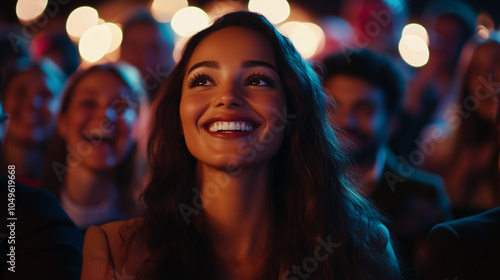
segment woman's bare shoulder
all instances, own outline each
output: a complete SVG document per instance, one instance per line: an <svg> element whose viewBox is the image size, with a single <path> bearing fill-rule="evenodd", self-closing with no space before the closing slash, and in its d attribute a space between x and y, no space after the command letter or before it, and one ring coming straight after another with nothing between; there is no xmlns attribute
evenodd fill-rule
<svg viewBox="0 0 500 280"><path fill-rule="evenodd" d="M128 275L137 276L142 270L144 262L149 258L149 251L146 242L142 239L136 233L142 222L142 219L137 218L129 220L113 222L98 226L89 227L85 236L83 254L82 279L98 279L112 277L118 273L122 274L127 273Z"/></svg>

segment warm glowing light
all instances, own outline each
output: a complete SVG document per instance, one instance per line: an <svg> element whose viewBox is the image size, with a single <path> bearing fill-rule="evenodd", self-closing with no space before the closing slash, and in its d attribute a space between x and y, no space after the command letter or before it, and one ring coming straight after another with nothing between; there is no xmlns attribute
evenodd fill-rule
<svg viewBox="0 0 500 280"><path fill-rule="evenodd" d="M315 37L316 39L315 44L316 42L316 47L315 51L313 55L322 51L325 45L325 41L326 41L324 32L323 31L321 27L313 23L307 22L303 23L307 26Z"/></svg>
<svg viewBox="0 0 500 280"><path fill-rule="evenodd" d="M110 46L107 52L108 53L110 53L116 50L120 45L122 41L123 37L122 31L120 27L117 24L108 22L108 23L103 24L103 26L107 27L111 33L111 41Z"/></svg>
<svg viewBox="0 0 500 280"><path fill-rule="evenodd" d="M97 10L91 7L85 6L76 9L69 15L66 24L66 29L69 36L76 40L82 36L88 29L98 24L99 19Z"/></svg>
<svg viewBox="0 0 500 280"><path fill-rule="evenodd" d="M476 22L478 26L483 26L487 28L488 30L492 30L495 29L495 24L493 19L489 13L482 11L484 12L480 12L477 16Z"/></svg>
<svg viewBox="0 0 500 280"><path fill-rule="evenodd" d="M85 32L81 37L79 44L79 50L81 57L90 62L95 62L102 58L108 51L111 45L112 39L112 34L110 30L107 26L102 25L98 25L92 27Z"/></svg>
<svg viewBox="0 0 500 280"><path fill-rule="evenodd" d="M175 13L171 21L171 25L174 31L180 36L187 37L209 26L209 18L207 14L201 9L197 7L190 6L182 9Z"/></svg>
<svg viewBox="0 0 500 280"><path fill-rule="evenodd" d="M105 60L111 62L116 62L120 60L120 50L118 47L116 50L111 52L107 53L104 57Z"/></svg>
<svg viewBox="0 0 500 280"><path fill-rule="evenodd" d="M236 1L223 1L221 2L213 2L206 7L205 10L209 16L209 17L212 22L216 19L223 15L228 13L237 11L246 10L246 6L240 2Z"/></svg>
<svg viewBox="0 0 500 280"><path fill-rule="evenodd" d="M37 1L29 0L18 0L16 7L16 13L19 20L23 23L29 23L34 21L40 17L43 13L48 3L48 0L41 0Z"/></svg>
<svg viewBox="0 0 500 280"><path fill-rule="evenodd" d="M162 22L167 22L171 21L174 14L178 11L184 8L188 7L188 0L154 0L151 6L151 12L153 16L157 21Z"/></svg>
<svg viewBox="0 0 500 280"><path fill-rule="evenodd" d="M310 58L320 51L324 46L325 40L325 36L321 28L315 24L311 23L304 23L295 21L291 21L283 24L279 28L280 32L289 38L299 53L306 59Z"/></svg>
<svg viewBox="0 0 500 280"><path fill-rule="evenodd" d="M405 26L402 32L402 36L410 35L414 35L418 37L424 41L427 46L429 43L429 38L428 34L426 30L422 25L416 23L412 23Z"/></svg>
<svg viewBox="0 0 500 280"><path fill-rule="evenodd" d="M408 64L414 67L420 67L424 65L428 62L429 56L429 50L427 44L419 37L415 35L406 35L401 38L398 46L399 52L404 61Z"/></svg>
<svg viewBox="0 0 500 280"><path fill-rule="evenodd" d="M490 32L488 28L483 25L479 25L477 28L477 34L482 37L482 38L487 39L490 37Z"/></svg>
<svg viewBox="0 0 500 280"><path fill-rule="evenodd" d="M290 7L289 3L285 0L250 0L248 4L248 10L255 12L260 13L266 17L271 23L276 24L280 23L286 20L290 14Z"/></svg>

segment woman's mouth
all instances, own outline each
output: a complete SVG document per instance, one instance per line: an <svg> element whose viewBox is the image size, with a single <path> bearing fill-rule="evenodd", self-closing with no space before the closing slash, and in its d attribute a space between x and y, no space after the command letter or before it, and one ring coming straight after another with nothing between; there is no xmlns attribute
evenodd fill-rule
<svg viewBox="0 0 500 280"><path fill-rule="evenodd" d="M107 144L113 146L115 142L116 139L113 136L100 133L89 133L84 135L84 140L91 143L91 144L96 145L103 144Z"/></svg>

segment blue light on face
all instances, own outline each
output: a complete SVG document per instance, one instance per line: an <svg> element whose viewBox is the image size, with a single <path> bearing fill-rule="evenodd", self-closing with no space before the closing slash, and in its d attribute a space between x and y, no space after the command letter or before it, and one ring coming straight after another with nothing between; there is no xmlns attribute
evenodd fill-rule
<svg viewBox="0 0 500 280"><path fill-rule="evenodd" d="M106 164L110 166L111 166L115 165L117 161L115 156L111 155L110 155L106 157Z"/></svg>
<svg viewBox="0 0 500 280"><path fill-rule="evenodd" d="M118 117L116 112L112 108L108 108L106 111L106 117L111 121L113 121L111 122L117 121Z"/></svg>
<svg viewBox="0 0 500 280"><path fill-rule="evenodd" d="M38 109L42 108L43 104L43 100L42 96L38 95L36 96L35 96L33 100L33 104L36 109Z"/></svg>
<svg viewBox="0 0 500 280"><path fill-rule="evenodd" d="M136 113L133 109L129 108L125 110L123 114L123 118L125 122L130 123L135 122L137 118L137 114Z"/></svg>

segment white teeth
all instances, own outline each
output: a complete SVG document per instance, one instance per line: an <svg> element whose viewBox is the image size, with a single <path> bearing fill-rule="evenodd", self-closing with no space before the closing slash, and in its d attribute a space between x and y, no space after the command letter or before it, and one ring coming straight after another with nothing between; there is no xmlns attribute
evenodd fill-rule
<svg viewBox="0 0 500 280"><path fill-rule="evenodd" d="M209 131L213 132L224 131L249 131L253 129L253 124L241 121L239 122L215 122L209 125Z"/></svg>

